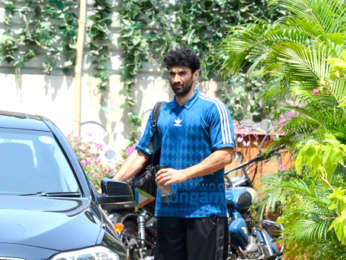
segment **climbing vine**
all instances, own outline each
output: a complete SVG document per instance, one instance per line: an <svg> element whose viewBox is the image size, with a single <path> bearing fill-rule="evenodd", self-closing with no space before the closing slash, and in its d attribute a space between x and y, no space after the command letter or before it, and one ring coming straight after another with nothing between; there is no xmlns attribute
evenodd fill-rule
<svg viewBox="0 0 346 260"><path fill-rule="evenodd" d="M118 9L121 26L119 44L122 50L123 65L121 69L121 79L123 83L123 87L120 93L126 97L122 107L126 113L127 117L132 129L129 135L129 146L133 145L138 140L138 130L141 125L141 118L135 110L135 101L133 95L133 90L137 76L144 63L148 61L153 57L168 49L170 39L164 36L166 31L161 30L167 26L167 21L161 12L165 9L164 1L136 0L124 1L120 4Z"/></svg>
<svg viewBox="0 0 346 260"><path fill-rule="evenodd" d="M121 35L119 40L123 56L122 79L124 86L121 92L125 97L125 101L122 107L125 109L132 130L129 140L129 146L137 141L139 128L141 124L140 118L135 111L135 102L133 98L133 86L143 64L149 60L155 61L155 63L161 64L164 53L170 48L184 45L193 48L201 58L202 67L201 72L202 79L219 78L218 72L222 63L222 55L216 55L216 47L232 25L245 23L254 21L255 17L260 17L268 20L273 19L278 15L277 11L268 9L265 0L252 1L248 0L232 1L213 0L195 1L175 1L143 0L127 0L121 2L118 10L121 24ZM226 97L226 91L220 93Z"/></svg>
<svg viewBox="0 0 346 260"><path fill-rule="evenodd" d="M88 34L89 38L88 45L89 49L90 61L92 67L93 75L95 78L99 79L97 87L102 90L106 90L109 84L110 72L110 59L111 55L112 35L110 30L112 22L111 16L113 11L113 7L111 2L107 0L94 0L93 5L92 11L92 15L87 18L90 22L88 25Z"/></svg>
<svg viewBox="0 0 346 260"><path fill-rule="evenodd" d="M75 47L77 31L78 14L78 2L71 0L51 0L47 1L39 0L24 0L22 1L4 1L5 15L4 19L5 31L0 39L0 62L4 61L13 66L18 74L23 67L24 63L38 57L43 57L42 64L44 72L49 73L56 67L60 67L64 72L68 72L74 66L75 60Z"/></svg>
<svg viewBox="0 0 346 260"><path fill-rule="evenodd" d="M184 45L193 48L200 57L202 62L201 75L202 80L213 78L218 79L223 56L216 52L216 47L232 25L253 22L256 17L272 20L278 15L277 10L273 11L267 8L266 0L241 0L237 1L215 0L189 1L136 0L94 0L92 4L91 13L88 17L88 39L86 52L93 76L99 79L97 87L102 90L108 89L111 70L112 34L111 30L112 20L111 14L116 11L119 13L120 29L119 43L123 64L121 68L121 78L123 86L119 93L125 96L122 107L132 130L129 134L129 145L134 144L138 138L138 131L141 124L141 119L136 110L133 90L140 71L145 62L161 64L163 55L171 48ZM18 73L26 62L38 57L43 57L42 65L44 72L49 73L55 68L62 68L64 72L70 72L75 62L75 53L78 19L78 2L73 0L32 0L12 1L6 0L1 4L5 9L5 17L4 22L6 29L0 40L0 59L12 65ZM226 92L221 90L220 94L226 101L230 99Z"/></svg>

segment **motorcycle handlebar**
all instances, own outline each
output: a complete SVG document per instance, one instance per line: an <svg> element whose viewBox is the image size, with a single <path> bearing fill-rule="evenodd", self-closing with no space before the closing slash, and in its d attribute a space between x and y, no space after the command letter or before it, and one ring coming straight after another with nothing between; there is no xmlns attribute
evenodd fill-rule
<svg viewBox="0 0 346 260"><path fill-rule="evenodd" d="M251 159L246 162L239 165L225 172L224 175L226 175L232 172L240 169L245 167L250 164L254 162L256 162L268 159L269 158L276 152L284 148L285 146L286 145L282 144L266 153L261 154Z"/></svg>

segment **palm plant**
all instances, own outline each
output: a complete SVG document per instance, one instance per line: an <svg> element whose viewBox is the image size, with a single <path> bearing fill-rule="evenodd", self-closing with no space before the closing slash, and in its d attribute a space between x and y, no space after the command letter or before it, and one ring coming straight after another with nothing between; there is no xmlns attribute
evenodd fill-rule
<svg viewBox="0 0 346 260"><path fill-rule="evenodd" d="M318 87L322 94L328 93L327 98L331 95L339 101L346 92L345 78L331 82L329 78L330 67L326 60L330 57L340 57L344 48L346 25L346 0L283 0L278 3L288 9L292 15L280 19L273 23L269 23L264 20L260 20L255 24L233 27L221 46L223 53L228 57L224 64L224 68L227 73L235 73L247 66L247 72L250 73L257 69L263 70L263 74L270 74L271 78L276 80L271 81L273 90L271 94L280 94L282 98L289 93L304 98L312 98L301 91L312 90Z"/></svg>
<svg viewBox="0 0 346 260"><path fill-rule="evenodd" d="M267 211L276 211L279 205L281 213L278 221L284 224L285 229L284 234L286 247L289 249L287 255L292 256L303 256L309 259L345 259L346 255L346 238L345 234L346 218L346 209L345 168L344 164L346 153L346 145L342 144L329 134L325 134L325 139L320 142L312 140L301 148L297 156L296 165L296 170L292 170L272 175L263 179L262 183L264 191L264 200L262 197L262 211L265 207Z"/></svg>
<svg viewBox="0 0 346 260"><path fill-rule="evenodd" d="M345 110L346 82L346 74L344 69L340 69L335 77L334 60L341 57L345 49L346 31L346 0L277 0L270 3L289 10L289 15L271 23L258 19L257 23L232 28L220 46L222 54L226 57L223 68L227 74L242 72L261 74L269 79L265 97L277 100L278 104L285 104L286 109L295 109L298 113L285 127L286 137L282 139L293 146L297 152L296 170L272 176L265 183L265 205L274 209L280 203L282 212L280 220L285 226L285 242L291 250L291 254L304 255L310 259L344 259L346 250L346 172L345 168L346 148L346 114Z"/></svg>

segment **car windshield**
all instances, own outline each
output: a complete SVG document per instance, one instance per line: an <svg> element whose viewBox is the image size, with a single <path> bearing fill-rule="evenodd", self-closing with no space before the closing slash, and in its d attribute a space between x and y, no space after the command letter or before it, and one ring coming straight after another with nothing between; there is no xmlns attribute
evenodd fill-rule
<svg viewBox="0 0 346 260"><path fill-rule="evenodd" d="M49 132L12 129L4 129L0 128L0 194L16 194L20 195L24 194L71 193L79 193L79 187L74 174L63 152L53 136Z"/></svg>

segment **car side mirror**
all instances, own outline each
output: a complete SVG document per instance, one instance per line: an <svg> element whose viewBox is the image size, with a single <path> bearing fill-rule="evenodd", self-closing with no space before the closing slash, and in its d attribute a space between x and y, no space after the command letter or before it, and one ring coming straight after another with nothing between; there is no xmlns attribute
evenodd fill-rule
<svg viewBox="0 0 346 260"><path fill-rule="evenodd" d="M98 196L98 200L104 209L110 212L116 210L133 209L135 204L134 203L134 198L132 190L130 186L127 182L120 181L107 178L101 179L101 186L102 194Z"/></svg>

